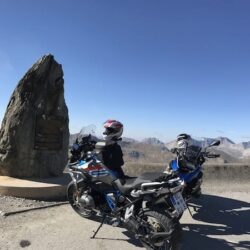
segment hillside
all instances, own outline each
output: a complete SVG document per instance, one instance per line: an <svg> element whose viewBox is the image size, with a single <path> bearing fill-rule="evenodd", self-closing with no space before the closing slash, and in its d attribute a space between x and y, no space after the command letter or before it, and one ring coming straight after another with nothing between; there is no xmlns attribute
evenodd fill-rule
<svg viewBox="0 0 250 250"><path fill-rule="evenodd" d="M125 162L131 162L146 163L150 162L157 163L165 163L170 161L173 157L172 153L163 145L165 144L153 144L142 142L126 143L128 142L121 142L121 146L124 154L124 158Z"/></svg>

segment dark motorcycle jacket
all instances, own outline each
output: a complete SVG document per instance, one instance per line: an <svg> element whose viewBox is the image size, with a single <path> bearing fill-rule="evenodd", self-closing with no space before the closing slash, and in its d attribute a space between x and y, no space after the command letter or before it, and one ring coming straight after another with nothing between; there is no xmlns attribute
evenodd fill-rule
<svg viewBox="0 0 250 250"><path fill-rule="evenodd" d="M123 171L121 167L124 163L123 158L123 154L120 145L119 145L116 143L113 144L105 146L102 152L102 157L104 165L106 166L111 170L115 172L116 172L118 178L122 178L125 176Z"/></svg>

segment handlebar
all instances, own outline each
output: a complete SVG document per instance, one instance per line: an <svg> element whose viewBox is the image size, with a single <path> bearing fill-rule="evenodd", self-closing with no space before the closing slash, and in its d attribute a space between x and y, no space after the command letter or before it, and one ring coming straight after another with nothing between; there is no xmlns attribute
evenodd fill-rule
<svg viewBox="0 0 250 250"><path fill-rule="evenodd" d="M200 152L200 154L204 154L202 155L208 158L215 158L220 157L220 154L209 154L211 153L204 151L206 152L202 151L204 152ZM179 154L179 152L178 148L173 148L169 151L171 151L171 153L175 154Z"/></svg>

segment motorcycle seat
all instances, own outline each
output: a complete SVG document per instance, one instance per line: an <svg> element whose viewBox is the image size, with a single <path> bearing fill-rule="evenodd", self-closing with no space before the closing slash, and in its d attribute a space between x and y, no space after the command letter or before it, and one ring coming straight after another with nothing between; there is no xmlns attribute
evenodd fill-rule
<svg viewBox="0 0 250 250"><path fill-rule="evenodd" d="M142 183L149 183L154 181L161 176L162 176L162 172L147 172L149 173L145 173L138 177L127 177L122 179L118 179L114 181L114 183L116 187L121 193L126 195L127 194L134 189L140 189Z"/></svg>

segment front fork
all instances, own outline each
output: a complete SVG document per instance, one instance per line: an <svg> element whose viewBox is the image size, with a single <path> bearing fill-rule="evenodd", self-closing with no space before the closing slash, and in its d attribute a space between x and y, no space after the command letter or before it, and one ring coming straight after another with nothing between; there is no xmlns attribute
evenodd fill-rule
<svg viewBox="0 0 250 250"><path fill-rule="evenodd" d="M81 178L82 174L83 173L75 171L73 172L69 172L70 175L76 190L77 200L79 200L81 196L81 192L79 184L80 183L85 179Z"/></svg>
<svg viewBox="0 0 250 250"><path fill-rule="evenodd" d="M202 183L202 179L203 175L201 167L199 167L194 171L190 173L181 173L179 174L180 178L184 180L185 183L184 196L192 196L196 197L196 194L200 193L200 188ZM189 197L184 197L187 198Z"/></svg>

